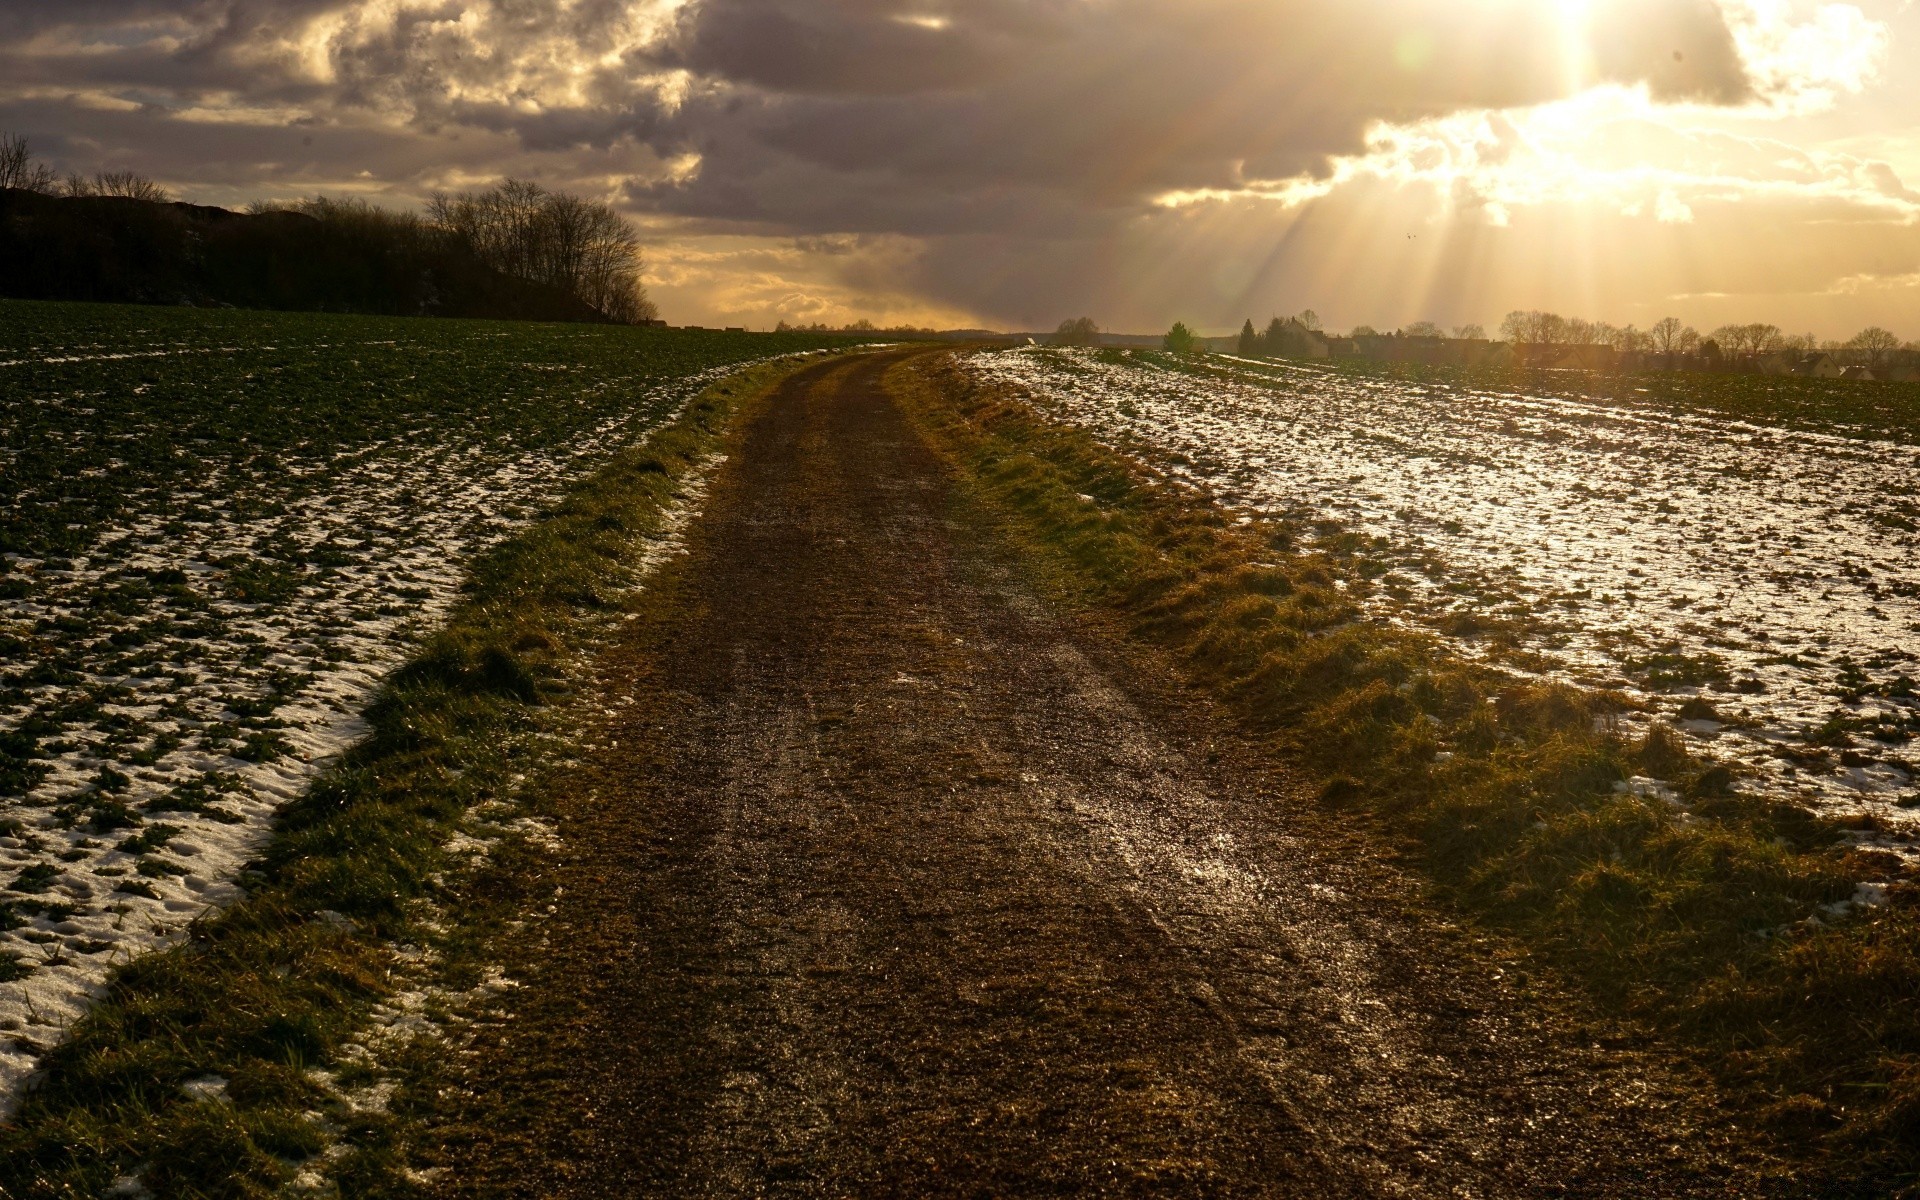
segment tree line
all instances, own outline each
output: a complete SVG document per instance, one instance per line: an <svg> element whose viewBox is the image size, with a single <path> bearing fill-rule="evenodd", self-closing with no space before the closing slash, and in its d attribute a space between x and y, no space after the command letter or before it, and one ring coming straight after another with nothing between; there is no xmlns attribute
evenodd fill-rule
<svg viewBox="0 0 1920 1200"><path fill-rule="evenodd" d="M1783 353L1810 354L1820 352L1849 355L1876 369L1901 353L1920 354L1920 343L1904 343L1895 333L1878 326L1870 326L1846 340L1821 339L1812 334L1786 334L1777 325L1762 323L1723 325L1704 335L1675 317L1665 317L1644 330L1562 316L1539 310L1509 312L1500 328L1502 338L1519 344L1548 345L1601 345L1620 351L1675 356L1701 354L1710 357L1737 357Z"/></svg>
<svg viewBox="0 0 1920 1200"><path fill-rule="evenodd" d="M1567 317L1541 310L1517 310L1508 314L1498 330L1500 340L1519 346L1601 346L1620 352L1664 357L1670 360L1693 358L1714 362L1732 361L1776 354L1803 355L1825 353L1878 370L1895 364L1920 365L1920 343L1906 342L1884 327L1870 326L1846 340L1822 339L1812 334L1788 335L1775 325L1763 323L1723 325L1704 335L1675 317L1665 317L1646 329ZM1245 357L1290 357L1310 353L1303 343L1314 337L1329 337L1316 313L1308 310L1290 318L1273 317L1263 331L1248 318L1236 339L1236 352ZM1468 323L1446 329L1431 321L1419 321L1385 334L1370 325L1356 325L1346 337L1357 340L1386 336L1477 341L1489 339L1484 326ZM1078 318L1062 324L1051 341L1061 345L1096 344L1100 329L1089 318ZM1184 322L1175 322L1162 340L1163 349L1188 354L1204 340Z"/></svg>
<svg viewBox="0 0 1920 1200"><path fill-rule="evenodd" d="M255 203L245 212L171 203L165 188L131 171L62 176L34 158L25 137L0 134L0 248L23 267L0 282L6 294L39 298L233 304L240 306L642 323L659 315L643 286L639 234L632 224L605 203L511 179L483 191L433 195L424 214L387 209L359 200L326 199Z"/></svg>

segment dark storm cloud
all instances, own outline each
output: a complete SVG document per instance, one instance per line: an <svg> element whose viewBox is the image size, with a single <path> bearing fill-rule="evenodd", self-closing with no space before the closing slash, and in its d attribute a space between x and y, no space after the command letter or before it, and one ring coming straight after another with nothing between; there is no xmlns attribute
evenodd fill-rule
<svg viewBox="0 0 1920 1200"><path fill-rule="evenodd" d="M1323 170L1328 156L1360 150L1371 124L1548 100L1568 92L1567 32L1555 4L1534 0L702 0L679 6L645 0L0 0L0 127L17 126L74 158L175 164L153 172L175 181L250 187L280 170L299 180L371 172L394 184L487 173L475 144L537 156L549 180L604 179L632 161L631 204L708 229L780 234L893 233L954 240L925 258L934 292L1013 293L1034 261L1094 273L1107 239L1167 191L1233 187ZM1647 84L1659 96L1737 103L1751 91L1722 14L1712 0L1605 0L1586 36L1591 65L1607 80ZM667 172L659 164L698 157L698 170Z"/></svg>
<svg viewBox="0 0 1920 1200"><path fill-rule="evenodd" d="M362 14L364 0L5 0L0 25L21 46L35 33L89 43L83 52L0 53L15 84L173 88L188 96L217 90L257 101L305 101L320 110L385 110L404 122L464 122L519 133L540 147L628 138L705 155L702 175L724 194L727 178L765 175L768 153L816 166L815 186L839 173L867 187L869 171L947 191L1039 186L1115 202L1169 188L1209 187L1300 172L1331 153L1355 149L1369 123L1544 100L1566 91L1563 37L1553 6L1533 0L1346 0L971 0L963 5L891 0L696 0L647 45L619 40L635 5L626 0L507 0L379 5L383 17L321 47L330 71L319 81L294 68L299 34L316 17ZM1648 82L1663 95L1739 100L1748 89L1723 18L1711 0L1618 0L1603 7L1592 34L1594 60L1608 79ZM695 80L691 97L675 108L633 80L649 71L684 70ZM554 98L555 54L582 59L566 98ZM519 92L500 83L526 75Z"/></svg>
<svg viewBox="0 0 1920 1200"><path fill-rule="evenodd" d="M1466 6L1417 0L1359 0L1348 4L1150 0L975 6L904 14L945 18L942 28L908 22L898 5L868 1L710 0L686 11L665 60L728 85L671 124L671 131L707 156L698 182L658 199L678 211L773 218L818 208L818 196L782 187L744 196L742 184L775 175L819 189L839 180L853 205L870 209L876 194L893 195L916 220L1015 190L1044 189L1083 206L1122 208L1168 190L1232 186L1314 170L1330 154L1357 150L1370 123L1546 100L1567 90L1563 32L1550 5L1514 2ZM1736 101L1749 90L1725 25L1712 4L1682 0L1597 25L1594 56L1608 79L1649 83L1663 94ZM781 171L772 158L785 157L814 171Z"/></svg>
<svg viewBox="0 0 1920 1200"><path fill-rule="evenodd" d="M1058 42L1068 31L1062 13L1071 3L970 3L958 19L935 9L911 9L887 0L709 0L687 10L662 60L700 74L779 93L897 95L983 86L1043 52L1043 43Z"/></svg>

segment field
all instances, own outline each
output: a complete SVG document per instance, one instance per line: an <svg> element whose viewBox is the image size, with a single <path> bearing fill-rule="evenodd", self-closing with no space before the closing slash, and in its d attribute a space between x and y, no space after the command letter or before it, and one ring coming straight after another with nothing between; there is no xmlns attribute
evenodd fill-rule
<svg viewBox="0 0 1920 1200"><path fill-rule="evenodd" d="M1458 652L1525 676L1562 679L1627 697L1620 719L1633 733L1658 720L1682 731L1692 752L1725 763L1749 790L1840 818L1860 841L1907 853L1920 816L1909 742L1920 729L1914 646L1920 643L1920 407L1905 387L1694 376L1612 382L1541 372L1524 382L1209 359L1205 368L1149 353L1027 350L975 358L978 373L1025 390L1047 410L1123 447L1135 447L1238 512L1288 521L1310 543L1358 547L1365 577L1349 582L1372 618L1428 630ZM1646 776L1621 785L1674 800L1666 780Z"/></svg>
<svg viewBox="0 0 1920 1200"><path fill-rule="evenodd" d="M451 606L472 556L532 519L570 483L668 420L708 381L744 363L821 346L822 339L613 328L9 303L0 317L0 811L0 1102L9 1101L41 1053L84 1008L117 963L176 938L197 915L240 896L275 811L364 730L358 713L381 678Z"/></svg>

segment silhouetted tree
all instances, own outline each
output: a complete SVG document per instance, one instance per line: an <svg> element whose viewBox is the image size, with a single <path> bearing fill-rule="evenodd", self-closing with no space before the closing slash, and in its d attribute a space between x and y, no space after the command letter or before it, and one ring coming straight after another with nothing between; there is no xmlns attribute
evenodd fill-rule
<svg viewBox="0 0 1920 1200"><path fill-rule="evenodd" d="M1192 353L1196 347L1196 336L1183 322L1176 321L1164 337L1163 346L1166 351L1183 355Z"/></svg>
<svg viewBox="0 0 1920 1200"><path fill-rule="evenodd" d="M1432 338L1445 338L1445 332L1436 323L1429 321L1419 321L1405 327L1400 331L1404 337Z"/></svg>
<svg viewBox="0 0 1920 1200"><path fill-rule="evenodd" d="M1101 329L1091 318L1084 316L1063 321L1058 327L1051 339L1054 345L1069 346L1089 346L1098 344Z"/></svg>
<svg viewBox="0 0 1920 1200"><path fill-rule="evenodd" d="M1871 369L1878 370L1894 352L1901 348L1900 339L1888 330L1875 326L1861 331L1846 343L1846 347L1859 353L1866 361L1866 365Z"/></svg>
<svg viewBox="0 0 1920 1200"><path fill-rule="evenodd" d="M1453 335L1456 339L1467 340L1485 340L1487 335L1484 327L1478 324L1470 323L1454 327Z"/></svg>
<svg viewBox="0 0 1920 1200"><path fill-rule="evenodd" d="M432 196L428 214L434 225L469 248L477 257L501 273L570 293L612 320L630 323L658 316L640 281L642 269L637 230L606 204L548 190L530 181L510 179L485 192Z"/></svg>
<svg viewBox="0 0 1920 1200"><path fill-rule="evenodd" d="M1237 353L1243 357L1258 357L1260 353L1260 339L1254 328L1252 321L1249 317L1245 322L1238 338Z"/></svg>
<svg viewBox="0 0 1920 1200"><path fill-rule="evenodd" d="M1504 339L1517 344L1549 345L1569 344L1572 332L1566 319L1556 314L1539 310L1518 310L1508 314L1502 323L1501 334Z"/></svg>
<svg viewBox="0 0 1920 1200"><path fill-rule="evenodd" d="M0 132L0 190L9 188L46 194L54 190L58 178L52 168L38 162L32 156L28 140L24 135Z"/></svg>
<svg viewBox="0 0 1920 1200"><path fill-rule="evenodd" d="M1295 319L1306 329L1316 332L1321 331L1322 327L1321 319L1313 309L1305 309Z"/></svg>
<svg viewBox="0 0 1920 1200"><path fill-rule="evenodd" d="M167 190L149 178L130 171L99 172L89 177L69 173L62 187L64 194L71 197L109 197L159 203L168 202L171 198Z"/></svg>
<svg viewBox="0 0 1920 1200"><path fill-rule="evenodd" d="M1761 323L1722 326L1713 332L1712 337L1724 354L1741 355L1766 353L1778 348L1780 343L1780 332L1777 326Z"/></svg>

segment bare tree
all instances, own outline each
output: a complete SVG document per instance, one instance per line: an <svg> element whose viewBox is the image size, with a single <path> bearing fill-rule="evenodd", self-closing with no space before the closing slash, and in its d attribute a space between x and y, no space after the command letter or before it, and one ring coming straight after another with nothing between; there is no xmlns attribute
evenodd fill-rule
<svg viewBox="0 0 1920 1200"><path fill-rule="evenodd" d="M1652 335L1632 325L1619 328L1608 326L1610 333L1606 344L1623 353L1636 353L1648 350L1653 344Z"/></svg>
<svg viewBox="0 0 1920 1200"><path fill-rule="evenodd" d="M1863 330L1847 342L1846 348L1857 352L1864 357L1869 368L1877 370L1885 363L1889 356L1901 347L1900 339L1888 330L1875 326Z"/></svg>
<svg viewBox="0 0 1920 1200"><path fill-rule="evenodd" d="M34 160L27 138L23 135L0 133L0 189L16 189L42 193L52 192L58 177L51 168Z"/></svg>
<svg viewBox="0 0 1920 1200"><path fill-rule="evenodd" d="M1569 321L1557 314L1536 310L1510 312L1501 324L1501 338L1516 344L1555 345L1568 343L1572 332Z"/></svg>
<svg viewBox="0 0 1920 1200"><path fill-rule="evenodd" d="M1419 321L1405 327L1400 331L1404 337L1434 338L1445 338L1445 332L1436 323L1429 321Z"/></svg>
<svg viewBox="0 0 1920 1200"><path fill-rule="evenodd" d="M1714 343L1723 355L1735 356L1745 352L1748 334L1748 326L1728 324L1713 330L1708 339Z"/></svg>
<svg viewBox="0 0 1920 1200"><path fill-rule="evenodd" d="M1484 327L1478 324L1470 323L1454 327L1453 332L1454 338L1462 340L1485 340L1487 335Z"/></svg>
<svg viewBox="0 0 1920 1200"><path fill-rule="evenodd" d="M165 202L171 199L170 193L163 187L149 178L130 171L101 172L94 177L98 195L154 202Z"/></svg>
<svg viewBox="0 0 1920 1200"><path fill-rule="evenodd" d="M1658 354L1671 355L1683 352L1682 333L1685 327L1679 319L1669 316L1661 319L1650 328L1649 334L1653 348Z"/></svg>
<svg viewBox="0 0 1920 1200"><path fill-rule="evenodd" d="M1750 353L1761 354L1777 352L1781 347L1784 339L1778 326L1764 323L1754 323L1745 326L1745 349Z"/></svg>
<svg viewBox="0 0 1920 1200"><path fill-rule="evenodd" d="M1090 346L1098 343L1101 330L1091 318L1084 316L1063 321L1056 330L1052 339L1053 344L1064 346ZM1247 325L1247 332L1251 332L1251 321Z"/></svg>
<svg viewBox="0 0 1920 1200"><path fill-rule="evenodd" d="M163 187L149 178L131 171L111 171L88 176L70 173L62 184L62 190L68 197L111 197L159 203L171 200L171 194Z"/></svg>
<svg viewBox="0 0 1920 1200"><path fill-rule="evenodd" d="M531 181L509 179L487 192L431 196L428 219L443 233L464 243L475 255L501 273L567 291L612 320L631 323L654 318L658 311L643 290L639 235L632 225L605 203L552 192Z"/></svg>
<svg viewBox="0 0 1920 1200"><path fill-rule="evenodd" d="M1322 328L1321 319L1313 309L1305 309L1295 319L1302 327L1310 331L1319 332Z"/></svg>

